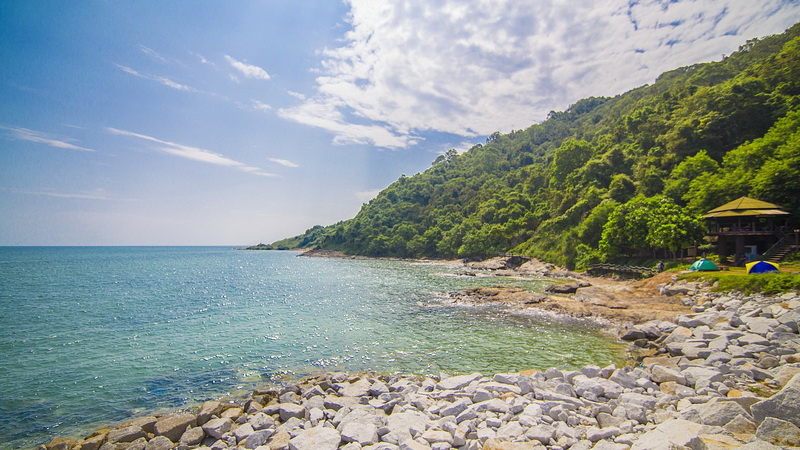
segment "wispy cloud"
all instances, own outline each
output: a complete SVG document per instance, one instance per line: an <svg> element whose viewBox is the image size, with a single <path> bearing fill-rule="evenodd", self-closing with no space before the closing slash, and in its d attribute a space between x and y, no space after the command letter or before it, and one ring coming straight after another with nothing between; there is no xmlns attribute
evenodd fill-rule
<svg viewBox="0 0 800 450"><path fill-rule="evenodd" d="M160 62L165 63L167 62L167 59L154 50L144 45L139 45L140 50L148 56Z"/></svg>
<svg viewBox="0 0 800 450"><path fill-rule="evenodd" d="M8 127L0 126L0 129L7 130L13 139L44 144L56 148L72 150L92 152L96 150L77 145L72 143L75 139L61 138L55 137L42 132L20 127Z"/></svg>
<svg viewBox="0 0 800 450"><path fill-rule="evenodd" d="M747 39L780 32L800 19L800 3L781 0L744 1L740 0L687 0L678 2L611 0L600 2L589 0L496 0L491 2L474 0L410 0L402 3L391 0L347 0L351 10L348 18L352 27L338 47L324 50L315 94L300 98L300 105L278 111L281 117L331 132L338 143L365 143L383 147L404 147L417 143L420 132L435 131L470 137L524 128L544 118L550 110L560 110L586 96L614 95L653 81L661 72L693 63L714 60L737 49Z"/></svg>
<svg viewBox="0 0 800 450"><path fill-rule="evenodd" d="M300 100L305 100L306 98L306 96L304 94L290 90L286 92L293 97Z"/></svg>
<svg viewBox="0 0 800 450"><path fill-rule="evenodd" d="M262 111L269 111L273 108L269 105L257 100L252 100L252 104L255 109Z"/></svg>
<svg viewBox="0 0 800 450"><path fill-rule="evenodd" d="M279 165L292 168L296 168L300 167L299 165L289 160L276 158L269 158L269 162L270 161Z"/></svg>
<svg viewBox="0 0 800 450"><path fill-rule="evenodd" d="M197 147L185 145L167 141L143 134L112 128L105 128L112 134L137 138L143 140L157 144L154 148L165 153L184 158L205 163L232 168L255 175L271 177L277 175L265 172L256 167L250 166L217 153Z"/></svg>
<svg viewBox="0 0 800 450"><path fill-rule="evenodd" d="M225 58L231 66L243 75L248 78L264 80L269 80L270 76L265 69L258 66L249 64L235 59L228 55L224 55Z"/></svg>
<svg viewBox="0 0 800 450"><path fill-rule="evenodd" d="M91 191L79 192L61 192L50 188L32 189L0 188L0 191L17 194L43 196L59 198L95 200L111 200L116 198L103 189L96 189Z"/></svg>
<svg viewBox="0 0 800 450"><path fill-rule="evenodd" d="M397 148L406 147L418 141L416 137L410 135L402 135L385 126L378 124L358 124L349 122L336 103L322 100L320 101L309 101L293 108L286 108L278 110L278 116L303 124L323 129L334 133L334 143L339 145L350 144L362 144L390 148Z"/></svg>
<svg viewBox="0 0 800 450"><path fill-rule="evenodd" d="M156 81L168 87L179 90L190 92L197 92L197 90L191 87L174 81L168 78L144 73L142 73L130 67L119 64L114 64L122 71L140 78Z"/></svg>

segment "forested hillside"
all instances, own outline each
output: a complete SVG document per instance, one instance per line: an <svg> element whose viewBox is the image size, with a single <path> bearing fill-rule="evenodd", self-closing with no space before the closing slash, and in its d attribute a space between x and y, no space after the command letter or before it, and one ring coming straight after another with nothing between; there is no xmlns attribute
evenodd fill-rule
<svg viewBox="0 0 800 450"><path fill-rule="evenodd" d="M562 112L551 112L543 123L506 134L495 133L485 142L460 155L452 150L436 159L426 172L397 180L361 209L354 218L326 227L318 226L299 236L274 243L274 248L321 247L358 255L451 258L515 252L574 267L597 261L610 261L632 255L661 255L700 242L703 234L701 213L744 195L776 203L797 214L800 206L800 23L781 35L750 41L722 61L683 67L663 74L653 83L614 97L583 99Z"/></svg>

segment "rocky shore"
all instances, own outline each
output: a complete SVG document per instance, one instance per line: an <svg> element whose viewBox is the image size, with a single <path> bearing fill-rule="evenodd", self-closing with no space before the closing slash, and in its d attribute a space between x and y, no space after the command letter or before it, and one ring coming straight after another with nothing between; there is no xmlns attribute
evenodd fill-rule
<svg viewBox="0 0 800 450"><path fill-rule="evenodd" d="M796 292L774 297L708 292L695 286L660 285L661 292L679 297L692 311L678 315L674 321L653 320L626 328L622 338L631 342L632 358L625 367L588 366L578 371L549 370L488 375L476 374L435 377L419 377L369 373L365 374L321 373L288 386L254 391L248 398L206 402L196 410L140 418L91 434L80 440L57 438L41 448L94 450L225 449L407 449L623 449L768 449L800 446L800 297Z"/></svg>

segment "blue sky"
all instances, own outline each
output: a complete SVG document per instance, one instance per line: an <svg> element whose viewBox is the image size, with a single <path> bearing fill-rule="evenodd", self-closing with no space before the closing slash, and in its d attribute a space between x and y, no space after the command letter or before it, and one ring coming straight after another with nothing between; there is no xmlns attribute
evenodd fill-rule
<svg viewBox="0 0 800 450"><path fill-rule="evenodd" d="M542 0L413 0L402 2L385 0L159 1L10 1L0 4L0 245L238 245L268 242L300 233L314 224L326 225L352 217L364 203L401 175L423 172L439 154L451 148L467 149L493 132L524 128L588 95L616 95L653 80L663 71L698 62L718 60L751 38L782 32L800 19L800 2L771 0L636 1Z"/></svg>

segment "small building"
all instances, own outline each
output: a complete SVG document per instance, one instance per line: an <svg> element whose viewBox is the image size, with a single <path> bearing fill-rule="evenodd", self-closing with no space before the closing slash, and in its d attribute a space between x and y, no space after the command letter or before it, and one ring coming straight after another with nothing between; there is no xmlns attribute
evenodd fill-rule
<svg viewBox="0 0 800 450"><path fill-rule="evenodd" d="M707 221L709 229L708 236L716 239L720 260L725 261L729 256L734 255L734 263L740 265L761 256L767 259L777 256L779 258L796 247L798 243L798 235L790 226L791 214L774 204L746 197L742 197L709 211L703 218Z"/></svg>

